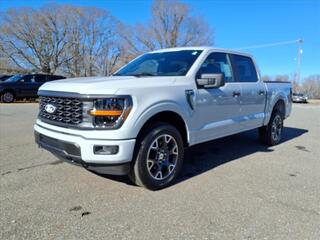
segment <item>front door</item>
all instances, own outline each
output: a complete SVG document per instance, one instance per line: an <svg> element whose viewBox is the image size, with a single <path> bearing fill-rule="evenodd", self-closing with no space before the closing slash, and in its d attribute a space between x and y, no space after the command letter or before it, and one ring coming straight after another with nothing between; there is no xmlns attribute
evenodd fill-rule
<svg viewBox="0 0 320 240"><path fill-rule="evenodd" d="M17 83L16 89L18 97L24 98L29 97L32 91L33 86L32 81L32 75L23 75L22 77Z"/></svg>
<svg viewBox="0 0 320 240"><path fill-rule="evenodd" d="M203 74L209 74L222 73L225 81L225 85L217 88L198 88L195 97L195 115L194 119L197 121L192 125L197 126L194 138L198 142L202 142L239 132L241 130L241 126L239 122L240 114L240 106L241 84L236 82L233 74L230 61L228 55L224 53L215 52L208 55L207 59L204 61L199 70L196 77L200 77Z"/></svg>

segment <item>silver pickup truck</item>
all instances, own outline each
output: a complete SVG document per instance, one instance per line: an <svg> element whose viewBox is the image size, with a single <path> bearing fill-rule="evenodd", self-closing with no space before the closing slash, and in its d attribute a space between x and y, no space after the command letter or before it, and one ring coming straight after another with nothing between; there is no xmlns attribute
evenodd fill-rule
<svg viewBox="0 0 320 240"><path fill-rule="evenodd" d="M256 64L250 55L233 51L208 47L187 47L161 50L144 54L123 67L110 77L75 78L46 83L39 89L40 107L38 118L34 127L36 141L39 145L62 159L100 173L129 175L133 182L150 189L158 189L170 185L178 175L183 162L184 149L190 146L237 133L257 128L261 139L265 144L272 145L278 144L281 140L284 119L288 117L291 111L291 97L292 87L289 82L262 82Z"/></svg>

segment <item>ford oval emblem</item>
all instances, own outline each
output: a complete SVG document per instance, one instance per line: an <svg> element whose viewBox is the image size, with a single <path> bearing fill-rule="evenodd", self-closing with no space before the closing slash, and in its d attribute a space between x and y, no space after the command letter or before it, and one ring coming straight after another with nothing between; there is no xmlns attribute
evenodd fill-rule
<svg viewBox="0 0 320 240"><path fill-rule="evenodd" d="M47 104L45 107L45 111L50 114L54 113L56 111L57 107L51 104Z"/></svg>

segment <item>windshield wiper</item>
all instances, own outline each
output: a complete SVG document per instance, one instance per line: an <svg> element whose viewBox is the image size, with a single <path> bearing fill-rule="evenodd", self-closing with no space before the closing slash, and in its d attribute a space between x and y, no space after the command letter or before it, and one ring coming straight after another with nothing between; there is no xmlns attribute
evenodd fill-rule
<svg viewBox="0 0 320 240"><path fill-rule="evenodd" d="M127 74L129 75L137 77L150 76L157 76L155 74L146 72L141 72L143 73L131 74Z"/></svg>
<svg viewBox="0 0 320 240"><path fill-rule="evenodd" d="M137 77L150 76L157 76L157 75L152 73L146 72L141 72L143 73L130 74L132 73L126 74L114 74L111 76L133 76Z"/></svg>

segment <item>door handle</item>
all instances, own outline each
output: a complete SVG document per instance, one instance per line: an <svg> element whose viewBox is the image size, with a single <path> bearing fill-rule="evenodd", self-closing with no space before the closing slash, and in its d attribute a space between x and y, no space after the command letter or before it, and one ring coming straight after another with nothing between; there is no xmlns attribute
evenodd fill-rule
<svg viewBox="0 0 320 240"><path fill-rule="evenodd" d="M240 92L234 91L233 92L233 97L236 97L240 96Z"/></svg>
<svg viewBox="0 0 320 240"><path fill-rule="evenodd" d="M265 93L265 91L263 90L261 90L257 93L260 95L264 95Z"/></svg>

